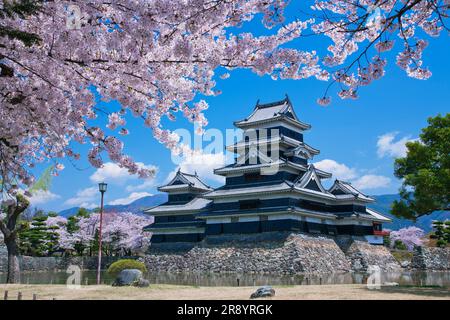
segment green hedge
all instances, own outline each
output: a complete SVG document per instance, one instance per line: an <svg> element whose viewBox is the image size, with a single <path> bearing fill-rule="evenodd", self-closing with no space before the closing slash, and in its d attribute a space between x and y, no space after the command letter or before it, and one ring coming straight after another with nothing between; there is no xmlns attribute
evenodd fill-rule
<svg viewBox="0 0 450 320"><path fill-rule="evenodd" d="M123 270L126 269L137 269L141 271L144 275L147 271L145 264L139 261L131 259L124 259L115 262L111 264L107 271L110 276L115 277Z"/></svg>

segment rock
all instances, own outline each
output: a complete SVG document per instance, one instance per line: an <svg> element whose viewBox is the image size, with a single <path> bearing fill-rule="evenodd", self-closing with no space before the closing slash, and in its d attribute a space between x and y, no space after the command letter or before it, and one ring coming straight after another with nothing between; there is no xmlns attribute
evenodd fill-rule
<svg viewBox="0 0 450 320"><path fill-rule="evenodd" d="M127 286L136 285L141 279L143 280L141 271L136 269L125 269L120 272L112 286Z"/></svg>
<svg viewBox="0 0 450 320"><path fill-rule="evenodd" d="M420 247L416 247L413 253L413 257L411 263L411 267L415 269L424 270L432 270L439 271L450 270L450 248Z"/></svg>
<svg viewBox="0 0 450 320"><path fill-rule="evenodd" d="M133 285L137 287L144 288L144 287L148 287L150 286L150 282L147 280L142 278L140 279L136 282Z"/></svg>
<svg viewBox="0 0 450 320"><path fill-rule="evenodd" d="M358 272L365 271L369 270L372 266L377 266L383 271L387 272L394 271L401 271L401 266L386 247L377 245L372 245L364 241L358 240L353 240L351 244L346 251L346 255L350 262L352 266L352 270Z"/></svg>
<svg viewBox="0 0 450 320"><path fill-rule="evenodd" d="M383 287L384 286L396 287L399 286L399 283L395 282L387 282L383 283Z"/></svg>
<svg viewBox="0 0 450 320"><path fill-rule="evenodd" d="M271 297L275 296L275 291L272 287L268 286L258 288L254 293L251 294L250 299L260 298Z"/></svg>
<svg viewBox="0 0 450 320"><path fill-rule="evenodd" d="M411 264L410 261L404 260L406 261L402 261L400 264L402 268L408 268L410 265Z"/></svg>

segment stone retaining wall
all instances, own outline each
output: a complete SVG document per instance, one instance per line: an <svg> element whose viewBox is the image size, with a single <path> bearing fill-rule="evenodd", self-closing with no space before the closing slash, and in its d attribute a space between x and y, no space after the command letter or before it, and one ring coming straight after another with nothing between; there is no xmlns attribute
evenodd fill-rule
<svg viewBox="0 0 450 320"><path fill-rule="evenodd" d="M317 236L302 234L273 233L258 235L229 235L209 238L193 248L176 252L164 252L160 246L154 246L145 257L146 266L150 271L189 272L231 272L285 274L308 273L326 273L347 272L351 270L351 265L344 253L337 245L333 238L322 236Z"/></svg>
<svg viewBox="0 0 450 320"><path fill-rule="evenodd" d="M412 268L422 270L434 270L438 271L445 270L450 270L450 248L429 248L419 247L414 250L411 265Z"/></svg>
<svg viewBox="0 0 450 320"><path fill-rule="evenodd" d="M392 255L390 251L384 246L378 246L370 245L369 243L358 240L354 240L351 244L346 251L347 258L349 259L353 271L368 271L369 266L374 265L379 266L382 271L397 271L401 269L401 267L397 261Z"/></svg>
<svg viewBox="0 0 450 320"><path fill-rule="evenodd" d="M373 246L359 239L343 239L325 236L317 236L309 234L295 234L278 232L255 235L231 235L210 237L197 244L179 244L168 247L160 244L153 244L144 259L149 271L182 272L212 272L290 274L305 273L314 273L319 274L355 271L366 271L370 265L378 265L383 271L393 271L401 269L399 264L391 254L388 249L382 246ZM97 257L20 257L21 271L43 271L66 270L70 264L79 265L82 269L95 270L97 266ZM450 270L450 249L432 248L424 248L415 250L411 267L423 270ZM0 247L0 265L0 272L5 272L7 264L6 250L2 251ZM102 268L106 268L120 257L103 257L102 262Z"/></svg>

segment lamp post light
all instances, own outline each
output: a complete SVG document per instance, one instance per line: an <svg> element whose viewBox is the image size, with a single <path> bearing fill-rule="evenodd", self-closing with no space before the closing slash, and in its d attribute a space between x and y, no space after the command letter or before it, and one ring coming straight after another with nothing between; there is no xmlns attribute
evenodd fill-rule
<svg viewBox="0 0 450 320"><path fill-rule="evenodd" d="M100 218L99 233L98 254L98 258L97 279L97 285L100 285L101 275L100 277L101 270L102 250L102 225L103 207L104 193L106 192L107 188L107 184L103 182L99 184L99 190L101 194Z"/></svg>

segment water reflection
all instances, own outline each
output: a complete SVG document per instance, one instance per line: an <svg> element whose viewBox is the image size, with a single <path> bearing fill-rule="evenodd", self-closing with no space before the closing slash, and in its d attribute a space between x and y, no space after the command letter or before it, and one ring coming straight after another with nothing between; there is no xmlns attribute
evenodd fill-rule
<svg viewBox="0 0 450 320"><path fill-rule="evenodd" d="M368 274L358 273L350 273L319 275L296 275L292 276L230 273L229 274L207 273L171 273L159 272L146 274L146 278L153 284L170 284L196 286L252 286L275 285L309 285L332 284L363 284L367 283ZM400 272L381 273L381 282L396 282L402 285L441 286L450 287L450 272L441 272L404 271ZM23 284L65 284L68 277L68 273L56 271L54 272L43 272L23 273L21 277ZM89 285L96 284L96 271L83 271L81 285ZM105 284L112 284L113 280L104 270L102 273L102 282ZM0 283L5 283L6 277L4 273L0 275Z"/></svg>

